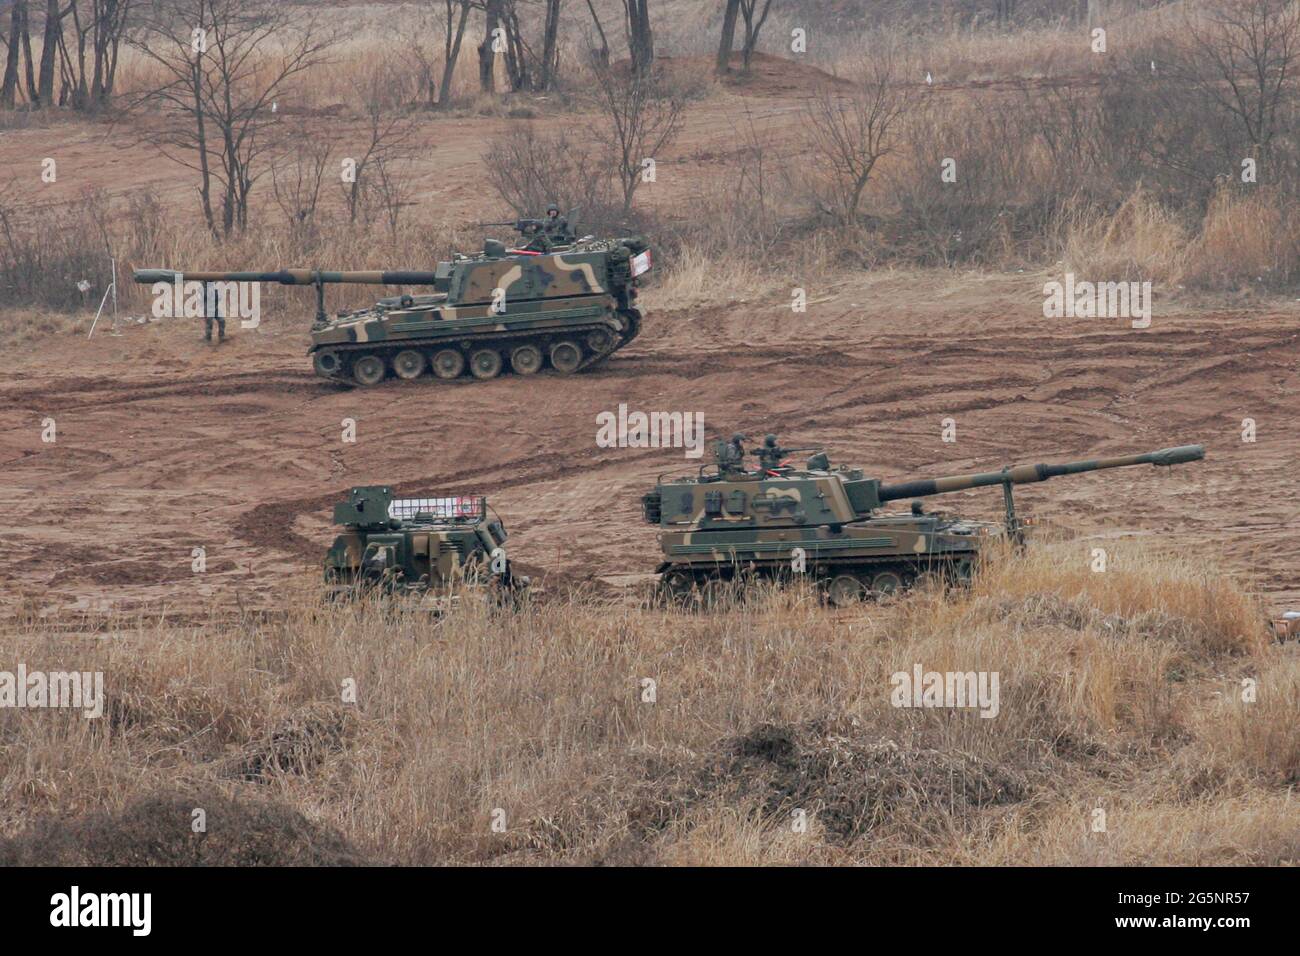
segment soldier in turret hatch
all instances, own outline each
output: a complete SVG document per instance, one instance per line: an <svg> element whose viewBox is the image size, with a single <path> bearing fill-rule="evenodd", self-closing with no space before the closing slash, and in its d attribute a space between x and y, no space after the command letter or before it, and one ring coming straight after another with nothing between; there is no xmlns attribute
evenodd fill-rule
<svg viewBox="0 0 1300 956"><path fill-rule="evenodd" d="M724 444L720 443L716 446L718 450L718 462L721 472L743 472L745 452L743 442L747 439L744 435L737 433L732 436L730 441Z"/></svg>
<svg viewBox="0 0 1300 956"><path fill-rule="evenodd" d="M571 241L572 237L567 219L560 214L560 207L553 202L546 207L546 218L542 229L543 233L555 243L565 243Z"/></svg>
<svg viewBox="0 0 1300 956"><path fill-rule="evenodd" d="M787 456L787 452L777 444L777 436L769 433L765 437L763 446L758 451L761 470L766 471L775 470Z"/></svg>

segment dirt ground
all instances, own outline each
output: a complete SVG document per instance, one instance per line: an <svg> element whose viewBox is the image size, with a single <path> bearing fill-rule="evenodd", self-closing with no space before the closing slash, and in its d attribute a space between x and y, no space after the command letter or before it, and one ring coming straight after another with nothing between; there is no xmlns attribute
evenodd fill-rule
<svg viewBox="0 0 1300 956"><path fill-rule="evenodd" d="M649 289L642 336L603 367L573 377L502 378L489 382L398 384L360 391L319 382L305 354L313 302L305 289L296 311L274 311L218 348L204 344L196 319L124 326L121 335L53 336L32 352L9 348L0 389L0 505L7 516L0 568L4 601L30 600L49 609L194 608L210 603L271 606L284 575L314 574L331 539L330 508L353 484L390 483L402 493L486 493L511 532L511 557L553 588L598 578L612 585L643 581L658 557L654 531L640 519L640 497L661 473L695 470L680 450L601 449L595 443L598 413L619 408L703 413L709 438L777 432L787 445L825 444L832 458L891 480L1202 442L1207 460L1164 473L1143 468L1054 480L1019 493L1022 509L1088 538L1156 535L1193 554L1224 555L1277 607L1300 606L1300 499L1297 495L1295 411L1300 390L1300 301L1232 309L1164 306L1145 331L1120 320L1042 318L1044 274L887 273L843 275L834 285L810 289L807 313L792 313L788 291L695 310L679 309ZM120 190L147 185L178 207L193 201L186 172L97 127L59 124L0 135L0 166L35 161L58 146L61 191L89 184ZM510 121L469 117L430 121L418 195L421 206L470 221L485 214L476 173L483 144ZM702 173L728 141L739 93L725 91L693 111L672 156L678 168ZM764 74L755 94L762 122L780 123L798 105L793 89ZM1001 496L987 490L947 496L946 506L995 517ZM691 176L668 175L653 202L669 207L690 193ZM206 549L206 573L190 570L195 547ZM941 422L955 419L957 442L941 441ZM356 419L356 443L341 441L345 418ZM1255 443L1241 440L1246 417L1258 423ZM56 422L56 442L42 442L42 422Z"/></svg>
<svg viewBox="0 0 1300 956"><path fill-rule="evenodd" d="M681 450L598 449L596 416L626 402L630 409L703 412L709 437L776 431L788 444L825 444L833 457L892 480L1202 441L1207 459L1163 473L1144 468L1058 479L1024 489L1017 499L1030 513L1087 536L1158 535L1195 554L1224 554L1280 607L1300 601L1293 411L1300 386L1300 309L1159 314L1148 330L1113 321L1042 319L1039 276L991 277L915 273L855 278L813 299L806 314L794 314L785 302L743 302L692 313L649 306L643 336L603 367L574 377L383 385L367 391L320 383L309 369L303 315L274 315L218 347L204 344L197 328L158 324L129 327L122 335L51 339L39 355L14 356L0 394L0 505L10 517L0 567L8 596L33 596L49 607L97 609L161 603L177 609L211 601L271 604L283 574L314 570L330 540L329 509L353 484L392 483L401 493L486 493L510 529L513 558L554 586L598 576L620 584L654 568L655 532L641 521L639 499L659 473L694 470ZM947 496L947 506L993 516L1001 499L987 490ZM207 551L207 573L190 570L193 547ZM1242 442L1242 419L1257 421L1258 441ZM941 441L941 420L957 422L957 442ZM341 441L344 418L356 420L356 443ZM45 418L55 419L57 442L40 440Z"/></svg>

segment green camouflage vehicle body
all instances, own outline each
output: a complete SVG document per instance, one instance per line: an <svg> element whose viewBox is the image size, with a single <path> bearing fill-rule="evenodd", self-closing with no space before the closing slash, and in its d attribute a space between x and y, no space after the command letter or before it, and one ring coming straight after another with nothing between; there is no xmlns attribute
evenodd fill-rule
<svg viewBox="0 0 1300 956"><path fill-rule="evenodd" d="M386 486L364 486L352 488L347 501L335 505L333 522L346 527L335 539L324 561L324 577L333 597L349 597L369 591L388 593L445 593L460 581L484 584L505 593L529 586L528 578L513 575L503 547L507 535L500 519L488 517L486 501L482 496L462 496L397 499Z"/></svg>
<svg viewBox="0 0 1300 956"><path fill-rule="evenodd" d="M817 581L830 603L843 606L866 596L906 588L927 572L954 581L967 581L982 551L998 539L1022 540L1024 526L1015 516L1011 486L1068 474L1148 463L1165 466L1203 459L1202 446L1183 446L1150 453L1049 465L1016 466L994 472L885 484L855 468L831 467L825 453L812 456L803 469L782 464L750 472L720 451L718 472L665 480L643 498L644 520L659 527L664 560L656 569L668 594L680 597L697 588L706 594L745 576L786 579L805 572ZM910 513L880 512L888 502L993 485L1003 487L1006 511L1006 526L941 513L927 514L915 500Z"/></svg>
<svg viewBox="0 0 1300 956"><path fill-rule="evenodd" d="M317 287L318 308L309 351L317 375L335 381L373 386L390 376L413 380L429 373L439 379L492 378L507 370L530 376L547 366L562 374L571 374L605 359L640 334L641 316L635 305L638 277L650 268L650 252L642 238L586 239L560 245L545 244L546 252L508 248L502 243L488 239L483 253L438 263L436 271L372 271L330 272L296 269L267 272L194 272L181 274L160 270L136 270L135 281L269 282ZM323 304L323 286L342 283L433 286L434 293L386 297L367 308L326 317Z"/></svg>

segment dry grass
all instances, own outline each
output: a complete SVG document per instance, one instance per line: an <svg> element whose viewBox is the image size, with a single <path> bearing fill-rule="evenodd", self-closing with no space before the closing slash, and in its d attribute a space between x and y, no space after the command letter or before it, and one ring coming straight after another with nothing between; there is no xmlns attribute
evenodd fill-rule
<svg viewBox="0 0 1300 956"><path fill-rule="evenodd" d="M1112 214L1083 213L1075 217L1068 228L1064 257L1067 270L1089 277L1104 277L1105 281L1152 281L1167 285L1178 284L1183 278L1192 237L1177 217L1160 205L1145 191L1138 189Z"/></svg>
<svg viewBox="0 0 1300 956"><path fill-rule="evenodd" d="M0 857L39 858L32 841L55 839L65 859L130 858L136 841L174 848L186 816L162 814L152 837L142 832L140 807L152 800L209 800L231 814L278 815L325 848L319 863L345 858L391 862L924 863L1275 863L1296 858L1297 661L1264 639L1261 610L1239 585L1193 561L1120 548L1105 574L1088 572L1076 543L1003 558L967 592L919 592L902 601L834 614L799 590L709 617L582 597L555 597L513 613L469 599L440 621L413 607L321 608L304 582L281 621L233 620L223 613L195 626L122 621L106 636L71 635L50 621L6 625L2 658L44 669L103 669L109 706L102 721L46 711L0 711ZM970 711L896 709L889 704L890 676L917 663L929 670L991 670L1001 674L1001 713L987 720ZM286 860L285 847L224 847L215 835L218 858ZM1231 696L1243 676L1259 680L1258 701L1244 704ZM1088 832L1089 813L1098 804L1109 809L1108 833ZM642 679L656 681L656 702L642 702ZM357 703L342 702L339 688L355 680ZM505 832L490 828L497 808L505 812ZM791 827L797 809L806 814L806 833Z"/></svg>

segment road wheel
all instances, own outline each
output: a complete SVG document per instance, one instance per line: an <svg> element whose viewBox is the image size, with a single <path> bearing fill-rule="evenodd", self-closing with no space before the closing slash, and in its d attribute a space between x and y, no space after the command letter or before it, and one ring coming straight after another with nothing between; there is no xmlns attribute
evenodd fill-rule
<svg viewBox="0 0 1300 956"><path fill-rule="evenodd" d="M858 603L863 597L863 584L856 576L849 574L840 574L831 579L827 586L826 595L828 602L835 607L842 608Z"/></svg>
<svg viewBox="0 0 1300 956"><path fill-rule="evenodd" d="M542 367L543 357L539 348L533 345L523 345L514 349L511 354L511 367L517 374L526 375L534 374Z"/></svg>
<svg viewBox="0 0 1300 956"><path fill-rule="evenodd" d="M598 354L608 351L614 345L614 335L607 329L597 329L590 332L586 338L586 344L591 351Z"/></svg>
<svg viewBox="0 0 1300 956"><path fill-rule="evenodd" d="M550 350L550 359L552 367L557 371L563 374L570 374L577 371L582 361L582 352L578 345L570 341L563 341L552 346Z"/></svg>
<svg viewBox="0 0 1300 956"><path fill-rule="evenodd" d="M404 350L394 357L392 364L395 375L400 379L409 380L417 378L423 373L425 365L425 357L420 352L413 350Z"/></svg>
<svg viewBox="0 0 1300 956"><path fill-rule="evenodd" d="M465 366L465 359L461 352L455 349L443 349L436 353L432 359L431 365L433 373L438 379L455 379L463 373Z"/></svg>
<svg viewBox="0 0 1300 956"><path fill-rule="evenodd" d="M315 353L313 363L316 374L322 377L331 377L339 372L341 365L340 355L336 352L328 350Z"/></svg>
<svg viewBox="0 0 1300 956"><path fill-rule="evenodd" d="M904 585L903 578L895 571L881 571L874 575L871 582L871 590L879 594L891 594L902 589Z"/></svg>
<svg viewBox="0 0 1300 956"><path fill-rule="evenodd" d="M374 355L365 355L353 362L352 374L355 381L360 385L369 386L377 384L384 379L386 372L385 364L382 358Z"/></svg>
<svg viewBox="0 0 1300 956"><path fill-rule="evenodd" d="M470 370L473 377L484 380L494 378L501 372L503 365L501 353L494 349L478 349L470 355Z"/></svg>

